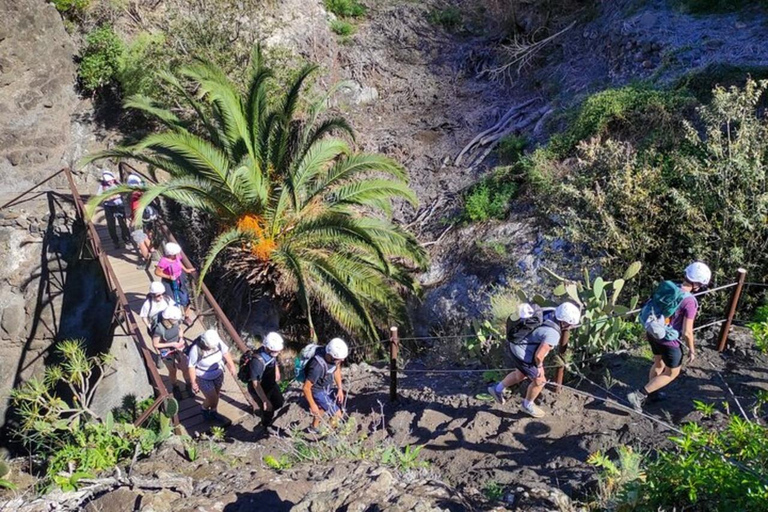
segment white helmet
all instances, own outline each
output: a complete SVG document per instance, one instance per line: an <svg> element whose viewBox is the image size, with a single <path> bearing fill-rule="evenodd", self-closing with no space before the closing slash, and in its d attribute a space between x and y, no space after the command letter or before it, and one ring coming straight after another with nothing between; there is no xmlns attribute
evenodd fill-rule
<svg viewBox="0 0 768 512"><path fill-rule="evenodd" d="M178 244L171 242L165 244L165 254L169 256L177 255L181 253L181 248Z"/></svg>
<svg viewBox="0 0 768 512"><path fill-rule="evenodd" d="M102 170L101 180L104 181L110 181L115 180L115 177L113 173L109 171L105 170L103 172Z"/></svg>
<svg viewBox="0 0 768 512"><path fill-rule="evenodd" d="M518 306L518 319L527 319L533 317L534 313L534 309L529 303L523 303Z"/></svg>
<svg viewBox="0 0 768 512"><path fill-rule="evenodd" d="M349 350L347 345L345 341L340 338L334 338L327 344L326 349L326 353L336 360L344 360L348 356Z"/></svg>
<svg viewBox="0 0 768 512"><path fill-rule="evenodd" d="M156 294L154 295L164 294L166 290L165 291L165 287L162 282L158 281L153 281L150 286L149 291L150 294Z"/></svg>
<svg viewBox="0 0 768 512"><path fill-rule="evenodd" d="M201 335L201 339L206 349L210 350L222 344L222 340L218 333L215 329L208 329Z"/></svg>
<svg viewBox="0 0 768 512"><path fill-rule="evenodd" d="M267 350L274 352L278 352L284 349L284 341L281 335L275 332L269 332L265 337L262 344Z"/></svg>
<svg viewBox="0 0 768 512"><path fill-rule="evenodd" d="M176 306L168 306L162 313L162 317L167 320L178 321L182 319L182 313L180 308Z"/></svg>
<svg viewBox="0 0 768 512"><path fill-rule="evenodd" d="M703 285L708 285L712 275L710 268L703 262L696 261L690 264L685 270L685 277L688 282Z"/></svg>
<svg viewBox="0 0 768 512"><path fill-rule="evenodd" d="M133 186L140 186L142 185L142 181L140 177L138 175L134 174L130 174L127 179L126 181L128 185Z"/></svg>
<svg viewBox="0 0 768 512"><path fill-rule="evenodd" d="M558 321L564 322L572 326L578 325L580 321L581 317L580 309L574 304L570 302L564 302L557 307L555 311L555 316Z"/></svg>

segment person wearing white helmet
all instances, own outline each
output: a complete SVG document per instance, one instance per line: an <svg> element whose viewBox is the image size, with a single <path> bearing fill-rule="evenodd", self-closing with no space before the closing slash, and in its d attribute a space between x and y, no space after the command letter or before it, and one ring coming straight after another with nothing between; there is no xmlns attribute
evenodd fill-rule
<svg viewBox="0 0 768 512"><path fill-rule="evenodd" d="M262 408L262 425L267 433L273 422L277 411L284 405L284 399L278 383L281 379L278 356L284 348L284 340L278 332L269 332L263 339L261 347L253 353L248 364L248 370L249 390L254 394Z"/></svg>
<svg viewBox="0 0 768 512"><path fill-rule="evenodd" d="M340 338L334 338L324 347L318 347L312 359L306 363L305 371L305 379L303 387L303 393L309 405L309 409L313 416L313 422L310 428L310 433L319 433L318 428L324 414L330 415L333 424L342 417L345 394L342 387L341 367L349 352L346 342ZM331 389L335 383L336 389Z"/></svg>
<svg viewBox="0 0 768 512"><path fill-rule="evenodd" d="M165 244L164 250L165 254L159 261L155 270L155 276L160 277L166 289L166 294L173 299L179 307L184 308L188 322L191 315L189 307L190 303L190 299L185 279L185 274L196 272L193 267L188 267L183 264L181 247L176 243L170 242Z"/></svg>
<svg viewBox="0 0 768 512"><path fill-rule="evenodd" d="M184 352L186 345L184 338L185 328L181 321L183 315L181 309L177 306L169 306L160 314L160 320L155 327L152 336L153 346L160 354L168 370L173 394L178 399L182 398L177 378L177 370L181 369L184 375L187 369L187 359Z"/></svg>
<svg viewBox="0 0 768 512"><path fill-rule="evenodd" d="M197 338L190 348L188 356L189 381L192 392L196 394L202 392L205 398L202 404L202 416L207 421L215 421L221 423L229 423L229 421L217 413L220 393L224 378L224 365L234 378L237 378L235 366L227 345L221 338L216 330L208 329Z"/></svg>
<svg viewBox="0 0 768 512"><path fill-rule="evenodd" d="M530 381L520 411L536 418L544 416L545 412L534 403L543 389L546 382L543 362L550 351L559 344L562 332L573 328L579 324L581 317L580 308L573 303L565 302L554 308L543 308L526 304L519 308L519 329L524 331L517 336L513 333L508 333L509 347L516 370L508 374L502 381L488 388L489 394L500 404L506 402L503 395L505 389L526 380Z"/></svg>
<svg viewBox="0 0 768 512"><path fill-rule="evenodd" d="M151 333L160 320L159 315L169 307L176 305L172 298L167 297L165 287L160 281L153 281L150 286L149 292L146 299L142 305L140 312L140 317L147 327L149 332Z"/></svg>
<svg viewBox="0 0 768 512"><path fill-rule="evenodd" d="M130 241L130 233L125 218L125 208L122 196L118 193L104 198L101 203L104 211L109 234L116 248L120 249ZM99 195L107 193L108 191L117 187L119 183L112 172L105 170L102 171L100 184L97 193ZM116 223L119 224L122 238L118 238L116 227Z"/></svg>
<svg viewBox="0 0 768 512"><path fill-rule="evenodd" d="M629 393L626 398L636 410L641 411L646 400L655 401L663 400L666 396L660 390L668 385L678 377L681 370L683 357L680 336L684 340L689 352L688 365L695 361L696 353L694 339L694 321L698 312L698 303L694 293L704 290L710 283L712 275L710 268L704 262L696 261L686 267L683 282L678 286L684 297L669 320L670 332L678 334L678 339L665 339L657 340L648 336L648 341L654 355L654 361L649 373L648 383L643 387Z"/></svg>

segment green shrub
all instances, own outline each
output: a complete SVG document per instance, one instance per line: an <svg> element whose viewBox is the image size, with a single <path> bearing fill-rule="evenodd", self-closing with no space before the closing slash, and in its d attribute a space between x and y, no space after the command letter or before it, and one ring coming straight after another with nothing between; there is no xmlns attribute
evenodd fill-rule
<svg viewBox="0 0 768 512"><path fill-rule="evenodd" d="M356 27L352 24L344 20L337 19L330 22L330 26L331 30L336 34L340 36L345 37L353 35L356 31Z"/></svg>
<svg viewBox="0 0 768 512"><path fill-rule="evenodd" d="M523 155L530 142L527 137L511 134L502 138L499 142L497 151L500 161L505 164L514 164L518 162Z"/></svg>
<svg viewBox="0 0 768 512"><path fill-rule="evenodd" d="M462 13L457 7L449 7L444 9L436 9L429 12L428 19L431 23L442 26L446 30L453 33L462 27Z"/></svg>
<svg viewBox="0 0 768 512"><path fill-rule="evenodd" d="M466 194L463 215L464 221L475 222L482 222L491 219L503 220L507 215L512 200L516 195L518 188L517 182L509 181L505 176L492 176L471 187Z"/></svg>
<svg viewBox="0 0 768 512"><path fill-rule="evenodd" d="M360 17L364 16L367 10L366 7L357 0L324 0L324 4L327 10L338 16L347 17Z"/></svg>
<svg viewBox="0 0 768 512"><path fill-rule="evenodd" d="M120 69L120 64L125 48L120 38L109 25L104 25L90 32L85 39L85 48L82 54L78 72L83 88L88 91L93 91L106 85L116 78Z"/></svg>
<svg viewBox="0 0 768 512"><path fill-rule="evenodd" d="M69 15L70 16L79 16L87 10L92 0L53 0L53 4L60 13Z"/></svg>
<svg viewBox="0 0 768 512"><path fill-rule="evenodd" d="M120 57L117 77L120 83L123 96L128 97L137 94L156 95L157 83L155 79L155 74L163 69L167 60L164 50L165 36L161 33L141 32L129 43Z"/></svg>

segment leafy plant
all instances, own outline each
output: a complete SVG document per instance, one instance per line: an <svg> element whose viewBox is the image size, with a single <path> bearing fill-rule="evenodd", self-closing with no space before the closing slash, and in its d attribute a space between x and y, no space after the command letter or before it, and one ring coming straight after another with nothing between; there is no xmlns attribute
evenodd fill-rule
<svg viewBox="0 0 768 512"><path fill-rule="evenodd" d="M481 181L469 189L465 196L465 200L463 216L466 221L475 222L482 222L493 218L502 220L506 217L512 200L516 195L518 188L517 182L507 181L506 177L497 175Z"/></svg>
<svg viewBox="0 0 768 512"><path fill-rule="evenodd" d="M389 445L380 454L382 464L391 466L405 473L410 470L429 466L428 462L419 460L419 454L425 445L412 446L414 445L407 445L403 448L393 445Z"/></svg>
<svg viewBox="0 0 768 512"><path fill-rule="evenodd" d="M263 457L264 463L270 468L279 471L292 468L293 464L289 457L287 455L283 455L278 458L268 455Z"/></svg>
<svg viewBox="0 0 768 512"><path fill-rule="evenodd" d="M327 10L338 16L347 17L359 17L364 16L367 10L366 7L357 0L324 0L324 4Z"/></svg>
<svg viewBox="0 0 768 512"><path fill-rule="evenodd" d="M764 354L768 353L768 322L754 322L747 324L752 333L755 345L758 350Z"/></svg>
<svg viewBox="0 0 768 512"><path fill-rule="evenodd" d="M185 454L187 458L190 462L195 462L199 457L197 445L191 440L184 443Z"/></svg>
<svg viewBox="0 0 768 512"><path fill-rule="evenodd" d="M330 26L331 30L336 34L343 37L347 37L353 35L356 31L356 27L348 21L336 19L331 21Z"/></svg>
<svg viewBox="0 0 768 512"><path fill-rule="evenodd" d="M701 413L705 417L710 417L714 413L715 409L715 405L710 403L710 404L697 400L693 400L694 408Z"/></svg>
<svg viewBox="0 0 768 512"><path fill-rule="evenodd" d="M119 81L122 93L126 98L140 93L146 95L160 93L156 75L163 70L167 60L164 54L165 36L160 32L140 32L125 48L120 57L116 77Z"/></svg>
<svg viewBox="0 0 768 512"><path fill-rule="evenodd" d="M229 252L226 269L281 298L286 308L298 305L306 316L310 331L314 335L313 307L319 308L344 328L368 339L378 339L377 328L396 318L407 319L405 295L419 290L411 270L427 267L427 254L414 237L391 221L392 203L398 198L415 205L417 197L407 184L407 172L400 164L382 155L355 153L345 139L329 136L330 132L353 134L345 118L320 119L332 91L311 103L301 122L297 111L303 85L317 66L306 66L278 102L269 101L267 85L272 75L258 47L254 54L247 93L241 93L219 68L203 62L181 69L179 78L165 74L162 80L186 99L187 105L196 113L191 124L146 96L132 97L126 105L150 114L168 127L165 132L150 135L136 145L116 148L89 156L85 162L113 157L135 159L167 172L170 179L145 188L136 216L159 195L209 214L219 225L216 238L211 243L200 272L202 281L219 255ZM87 205L90 213L104 197L94 197ZM128 186L114 190L127 193Z"/></svg>
<svg viewBox="0 0 768 512"><path fill-rule="evenodd" d="M582 307L582 325L572 333L571 340L574 356L574 360L577 364L605 352L615 351L626 343L625 336L628 326L633 319L623 316L636 307L639 300L638 295L632 298L628 306L619 304L619 298L627 282L638 274L642 266L639 262L634 262L625 271L622 277L611 281L606 280L599 276L592 279L588 270L584 269L582 279L577 281L568 280L545 268L546 272L561 283L552 291L556 297L566 297L571 301ZM534 297L533 301L544 303L543 298Z"/></svg>
<svg viewBox="0 0 768 512"><path fill-rule="evenodd" d="M497 151L501 162L507 164L514 164L518 162L523 155L525 150L529 146L530 141L527 137L510 134L500 139Z"/></svg>
<svg viewBox="0 0 768 512"><path fill-rule="evenodd" d="M504 495L505 490L503 485L500 484L496 481L491 480L486 483L482 490L483 495L488 499L492 501L497 501L501 499Z"/></svg>
<svg viewBox="0 0 768 512"><path fill-rule="evenodd" d="M53 478L54 483L65 492L76 491L79 487L80 480L85 479L91 479L95 477L87 472L75 472L70 475L55 475Z"/></svg>
<svg viewBox="0 0 768 512"><path fill-rule="evenodd" d="M0 478L0 488L3 488L11 490L17 490L17 485L13 483L8 480Z"/></svg>
<svg viewBox="0 0 768 512"><path fill-rule="evenodd" d="M120 69L120 63L125 49L122 41L110 26L104 25L88 33L85 38L85 45L78 68L78 75L84 90L93 91L106 85L116 78Z"/></svg>
<svg viewBox="0 0 768 512"><path fill-rule="evenodd" d="M82 17L89 7L91 3L91 0L52 0L52 2L58 11L70 18L78 18Z"/></svg>
<svg viewBox="0 0 768 512"><path fill-rule="evenodd" d="M462 12L457 8L452 6L442 9L433 9L428 15L428 19L431 23L442 26L446 30L449 32L454 32L458 30L462 27L463 20L462 19Z"/></svg>
<svg viewBox="0 0 768 512"><path fill-rule="evenodd" d="M588 463L600 469L598 473L598 489L596 493L596 504L600 510L615 510L617 503L630 504L637 504L637 494L632 487L637 483L645 482L646 475L641 466L643 461L642 455L636 452L629 446L618 446L618 458L615 462L599 451L591 454L587 460Z"/></svg>

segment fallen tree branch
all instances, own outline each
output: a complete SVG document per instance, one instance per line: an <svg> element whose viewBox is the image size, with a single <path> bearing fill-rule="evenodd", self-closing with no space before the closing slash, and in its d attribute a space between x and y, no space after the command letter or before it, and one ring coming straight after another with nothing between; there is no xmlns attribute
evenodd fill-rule
<svg viewBox="0 0 768 512"><path fill-rule="evenodd" d="M518 112L524 108L534 103L535 98L514 106L509 111L490 128L482 132L475 137L466 145L455 159L454 164L457 166L461 164L462 159L466 153L472 150L472 149L481 139L502 129L510 122L512 117Z"/></svg>

